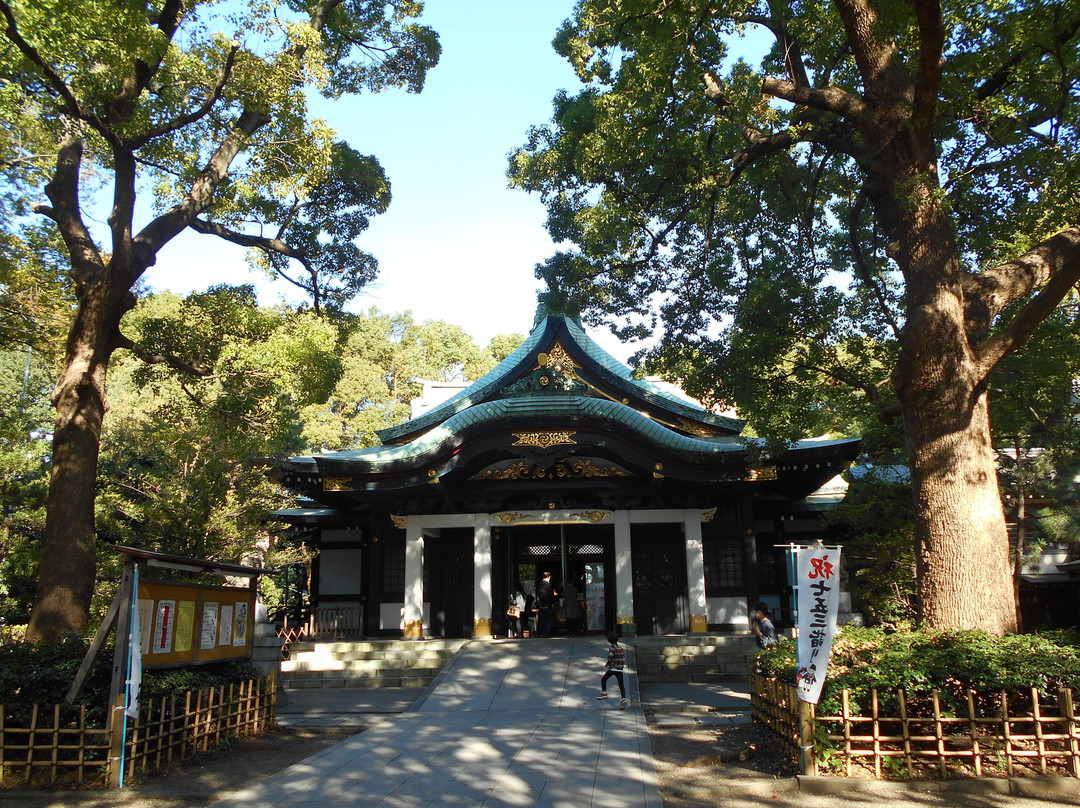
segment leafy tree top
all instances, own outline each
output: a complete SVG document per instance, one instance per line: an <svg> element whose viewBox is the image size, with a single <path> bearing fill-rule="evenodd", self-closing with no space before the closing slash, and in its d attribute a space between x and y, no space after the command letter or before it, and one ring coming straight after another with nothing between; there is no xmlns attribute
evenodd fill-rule
<svg viewBox="0 0 1080 808"><path fill-rule="evenodd" d="M537 269L550 286L583 305L588 318L613 322L625 336L644 336L661 322L666 332L649 358L685 379L689 393L727 405L737 404L755 428L789 437L850 424L865 398L890 415L897 412L892 381L904 329L917 329L934 286L951 283L962 292L969 338L979 347L979 372L985 375L1030 332L1075 276L1080 240L1070 229L1080 220L1078 133L1080 90L1080 13L1075 4L1033 2L793 3L582 0L555 39L555 48L573 64L586 89L556 96L551 123L531 129L526 144L510 157L511 182L543 196L553 239L572 245ZM919 215L942 223L946 252L956 257L940 275L902 234ZM739 37L751 28L767 31L773 45L758 62L739 55ZM1063 262L1071 266L1037 303L1029 296Z"/></svg>

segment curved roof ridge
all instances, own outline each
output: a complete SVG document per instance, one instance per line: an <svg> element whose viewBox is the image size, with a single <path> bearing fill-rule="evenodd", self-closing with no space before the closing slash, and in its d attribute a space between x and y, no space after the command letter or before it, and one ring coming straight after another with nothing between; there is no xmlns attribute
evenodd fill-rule
<svg viewBox="0 0 1080 808"><path fill-rule="evenodd" d="M451 417L505 386L507 379L523 360L536 348L547 328L548 317L546 315L519 346L487 373L458 393L419 416L399 424L377 431L377 435L384 444L416 431L429 429L441 421Z"/></svg>
<svg viewBox="0 0 1080 808"><path fill-rule="evenodd" d="M310 459L315 461L388 463L404 461L430 452L442 443L451 440L464 429L516 416L529 416L540 414L549 417L562 414L620 423L646 437L677 451L713 456L745 452L745 445L740 442L722 442L684 435L657 422L630 407L607 399L582 396L560 396L549 398L517 398L486 401L455 413L410 442L291 458L292 462Z"/></svg>
<svg viewBox="0 0 1080 808"><path fill-rule="evenodd" d="M742 431L745 423L741 420L717 414L698 405L692 404L668 393L653 383L635 378L632 369L611 355L586 333L581 324L567 317L564 322L575 341L587 355L603 369L622 382L619 387L647 401L657 403L682 415L738 433Z"/></svg>
<svg viewBox="0 0 1080 808"><path fill-rule="evenodd" d="M537 324L520 346L485 375L445 401L417 417L376 432L383 444L398 441L410 435L418 436L436 425L498 393L512 381L514 376L530 369L523 367L525 360L547 340L557 339L561 324L578 350L594 364L601 375L622 392L654 405L659 410L666 410L686 419L713 426L736 435L742 432L744 421L720 415L671 395L652 383L634 378L632 370L609 353L587 334L579 322L568 316L557 314L546 314Z"/></svg>

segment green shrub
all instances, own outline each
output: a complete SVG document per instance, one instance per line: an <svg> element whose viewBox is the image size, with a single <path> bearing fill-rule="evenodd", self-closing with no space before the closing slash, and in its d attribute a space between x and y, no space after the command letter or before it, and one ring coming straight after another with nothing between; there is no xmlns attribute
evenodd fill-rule
<svg viewBox="0 0 1080 808"><path fill-rule="evenodd" d="M89 648L89 641L83 637L73 636L65 639L34 644L23 642L0 645L0 703L9 726L27 726L34 703L49 708L62 703ZM182 668L144 671L141 696L144 700L179 695L187 691L228 685L260 677L261 673L253 664L245 660L222 662ZM87 722L104 727L108 704L114 648L109 642L102 649L73 707L61 709L67 719L76 715L80 704L87 706Z"/></svg>
<svg viewBox="0 0 1080 808"><path fill-rule="evenodd" d="M852 711L869 711L872 688L878 690L881 710L895 710L897 690L903 689L913 714L927 708L932 690L938 689L942 709L947 715L966 712L967 692L970 688L978 693L978 706L985 712L993 712L1003 689L1010 694L1010 703L1020 707L1029 702L1032 687L1044 698L1055 700L1061 688L1080 688L1080 633L1061 631L998 637L974 630L949 632L907 631L888 632L881 629L844 627L837 635L818 709L818 715L838 715L841 710L841 692L847 688ZM796 641L788 638L760 655L760 666L765 674L794 685Z"/></svg>

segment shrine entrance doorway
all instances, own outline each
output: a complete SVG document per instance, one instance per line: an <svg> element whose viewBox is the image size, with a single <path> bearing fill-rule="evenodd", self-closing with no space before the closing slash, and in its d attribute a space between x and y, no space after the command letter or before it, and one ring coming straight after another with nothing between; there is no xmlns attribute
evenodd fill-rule
<svg viewBox="0 0 1080 808"><path fill-rule="evenodd" d="M532 525L515 527L509 530L510 544L508 580L508 593L520 587L531 607L543 572L550 572L557 594L562 596L566 582L573 581L584 608L582 626L586 633L602 634L614 629L615 597L613 582L614 558L614 532L612 526L570 524L566 525ZM556 611L555 632L566 631L566 621L561 604Z"/></svg>

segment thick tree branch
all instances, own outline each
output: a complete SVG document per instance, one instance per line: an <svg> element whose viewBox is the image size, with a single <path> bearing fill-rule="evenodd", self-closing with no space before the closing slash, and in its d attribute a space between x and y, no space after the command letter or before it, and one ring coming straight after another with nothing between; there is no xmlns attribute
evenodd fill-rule
<svg viewBox="0 0 1080 808"><path fill-rule="evenodd" d="M154 76L158 73L168 46L160 50L153 64L149 64L139 59L135 60L130 71L121 81L117 94L104 104L109 122L114 124L124 120L128 117L141 94L146 90ZM170 41L178 28L184 12L184 4L182 0L166 0L160 13L156 16L155 23L159 30L165 35L166 41Z"/></svg>
<svg viewBox="0 0 1080 808"><path fill-rule="evenodd" d="M920 37L919 67L915 85L915 94L912 115L920 160L927 168L936 160L933 126L941 84L944 61L943 53L945 36L940 0L910 0L916 13Z"/></svg>
<svg viewBox="0 0 1080 808"><path fill-rule="evenodd" d="M229 52L223 65L217 82L211 92L201 105L189 113L160 124L147 130L137 138L127 142L133 148L138 148L147 144L153 139L177 130L196 122L209 114L215 104L221 97L231 75L240 46L239 42L233 41Z"/></svg>
<svg viewBox="0 0 1080 808"><path fill-rule="evenodd" d="M142 361L148 364L165 364L183 373L196 378L209 378L212 374L212 369L199 361L188 362L172 354L154 354L122 334L117 334L114 340L116 347L129 350Z"/></svg>
<svg viewBox="0 0 1080 808"><path fill-rule="evenodd" d="M214 193L235 158L246 145L248 140L256 131L270 122L271 118L263 111L245 109L239 117L235 126L219 145L185 197L177 204L148 224L133 240L136 256L131 265L131 274L126 280L130 286L135 283L148 266L152 265L159 250L180 232L187 227L211 204ZM330 14L345 0L319 0L310 13L310 22L315 31L323 31ZM288 53L301 61L307 50L307 45L296 45Z"/></svg>
<svg viewBox="0 0 1080 808"><path fill-rule="evenodd" d="M49 218L55 222L69 252L71 263L71 277L75 284L77 294L81 296L85 289L99 278L105 270L103 261L81 216L79 197L79 188L83 141L80 133L70 132L59 146L55 173L44 189L53 206L32 205L32 210Z"/></svg>
<svg viewBox="0 0 1080 808"><path fill-rule="evenodd" d="M318 281L318 271L312 264L305 251L296 249L280 238L281 230L278 237L255 236L234 231L219 224L195 218L189 226L200 234L213 235L240 246L261 250L270 255L276 254L296 260L304 267L311 279L310 285L306 285L278 267L274 267L274 271L282 278L312 296L313 306L316 314L322 316L322 294Z"/></svg>
<svg viewBox="0 0 1080 808"><path fill-rule="evenodd" d="M730 155L731 169L725 181L725 185L731 186L741 173L760 159L789 149L800 141L820 144L835 152L843 153L857 160L862 158L862 149L856 145L846 122L821 123L817 120L808 120L809 126L801 133L789 128L777 133L766 134L745 122L736 119L729 112L730 104L724 95L715 76L707 71L703 76L706 98L716 105L722 115L738 128L749 144L746 148ZM815 111L808 114L808 118L817 115ZM791 82L783 82L790 87L795 87ZM773 78L765 81L778 81Z"/></svg>
<svg viewBox="0 0 1080 808"><path fill-rule="evenodd" d="M762 85L762 93L799 105L841 116L853 123L867 113L867 106L863 101L836 87L820 89L798 86L794 82L765 76Z"/></svg>
<svg viewBox="0 0 1080 808"><path fill-rule="evenodd" d="M910 85L910 78L898 56L897 44L892 40L882 41L879 33L887 28L881 21L881 15L873 0L835 0L835 4L844 24L847 37L866 89L867 97L871 99L892 98L905 85Z"/></svg>
<svg viewBox="0 0 1080 808"><path fill-rule="evenodd" d="M276 253L296 260L306 264L307 256L303 251L298 250L279 238L250 235L229 229L220 224L196 218L190 223L190 227L198 233L216 236L239 246L260 249L268 253Z"/></svg>
<svg viewBox="0 0 1080 808"><path fill-rule="evenodd" d="M113 205L108 218L112 240L112 259L126 266L130 254L136 192L137 164L133 153L126 149L114 149L114 186Z"/></svg>
<svg viewBox="0 0 1080 808"><path fill-rule="evenodd" d="M745 18L745 22L758 24L770 31L776 39L783 52L789 78L798 86L810 87L810 82L806 69L800 42L792 36L785 23L770 4L771 16L750 15Z"/></svg>
<svg viewBox="0 0 1080 808"><path fill-rule="evenodd" d="M152 264L158 251L181 231L190 225L195 218L210 205L215 191L235 158L244 147L251 135L271 120L262 112L245 111L240 116L236 124L215 151L187 194L181 201L149 223L133 240L137 255L132 267L132 277L128 278L129 285L134 283L146 268Z"/></svg>
<svg viewBox="0 0 1080 808"><path fill-rule="evenodd" d="M0 0L0 14L5 18L5 33L21 54L39 69L50 87L60 96L68 112L73 118L87 122L111 144L116 145L116 138L109 128L96 114L82 107L73 91L63 79L41 55L20 33L12 10L7 0Z"/></svg>
<svg viewBox="0 0 1080 808"><path fill-rule="evenodd" d="M1052 312L1073 286L1080 282L1080 224L1058 233L1017 259L974 277L965 285L965 292L975 298L968 306L968 322L980 326L993 320L1005 307L1022 298L1042 284L1041 290L1017 312L1003 329L985 340L975 348L981 379L985 380L1001 360L1022 345L1038 326Z"/></svg>

